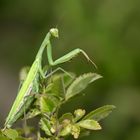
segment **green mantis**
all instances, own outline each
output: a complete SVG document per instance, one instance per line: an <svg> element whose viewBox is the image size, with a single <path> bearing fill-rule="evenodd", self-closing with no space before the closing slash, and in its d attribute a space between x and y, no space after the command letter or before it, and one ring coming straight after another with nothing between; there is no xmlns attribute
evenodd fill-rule
<svg viewBox="0 0 140 140"><path fill-rule="evenodd" d="M27 111L30 107L30 106L34 99L31 95L32 91L34 93L38 93L39 89L39 84L37 84L40 76L43 78L46 78L46 76L42 68L42 56L45 49L46 47L49 66L50 67L66 62L70 60L74 57L81 53L86 57L86 59L95 65L84 51L80 49L79 48L72 51L65 55L54 61L53 62L52 55L52 48L50 40L52 36L58 38L58 29L56 28L52 28L47 34L43 42L42 43L40 48L32 65L29 71L27 76L22 85L15 100L6 120L5 124L5 128L10 128L24 113L24 111Z"/></svg>

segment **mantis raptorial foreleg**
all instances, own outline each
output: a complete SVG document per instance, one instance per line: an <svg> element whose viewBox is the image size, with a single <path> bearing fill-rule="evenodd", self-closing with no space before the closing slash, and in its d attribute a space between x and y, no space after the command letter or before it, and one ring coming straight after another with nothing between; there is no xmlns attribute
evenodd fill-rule
<svg viewBox="0 0 140 140"><path fill-rule="evenodd" d="M61 57L54 61L53 62L52 53L52 49L51 44L49 41L47 49L48 61L51 66L54 66L68 61L75 57L79 54L80 54L80 53L84 55L86 59L92 63L95 67L97 67L95 63L91 60L85 52L86 51L82 51L84 50L78 48L76 49L75 49L67 54Z"/></svg>

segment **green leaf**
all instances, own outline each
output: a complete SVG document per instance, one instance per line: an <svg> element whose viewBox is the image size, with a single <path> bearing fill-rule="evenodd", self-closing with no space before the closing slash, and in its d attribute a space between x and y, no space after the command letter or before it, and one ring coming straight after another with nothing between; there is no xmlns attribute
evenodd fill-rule
<svg viewBox="0 0 140 140"><path fill-rule="evenodd" d="M76 79L68 88L66 93L65 98L67 100L74 96L78 94L88 86L88 84L89 84L94 81L102 77L102 76L95 73L86 73L88 74L84 74L80 76L77 78Z"/></svg>
<svg viewBox="0 0 140 140"><path fill-rule="evenodd" d="M47 113L45 112L49 113L53 111L54 111L54 110L56 106L53 100L53 96L51 99L51 97L47 97L42 95L40 98L40 102L39 100L40 104L40 109L42 113Z"/></svg>
<svg viewBox="0 0 140 140"><path fill-rule="evenodd" d="M5 136L4 137L3 130L0 130L0 140L11 140Z"/></svg>
<svg viewBox="0 0 140 140"><path fill-rule="evenodd" d="M112 111L112 110L116 108L114 105L107 105L103 106L99 108L98 108L95 110L94 110L88 114L83 118L83 120L88 119L92 119L97 121L101 121L99 120L103 119L109 115Z"/></svg>
<svg viewBox="0 0 140 140"><path fill-rule="evenodd" d="M48 83L50 83L59 77L62 77L63 79L65 89L73 80L74 80L76 75L75 74L71 72L67 72L67 74L65 73L61 73L52 75L50 79L49 77Z"/></svg>
<svg viewBox="0 0 140 140"><path fill-rule="evenodd" d="M0 140L10 140L10 139L4 136L0 135Z"/></svg>
<svg viewBox="0 0 140 140"><path fill-rule="evenodd" d="M67 74L64 73L63 76L64 84L65 88L70 85L75 78L77 76L73 73L69 72L69 73L71 76L71 77Z"/></svg>
<svg viewBox="0 0 140 140"><path fill-rule="evenodd" d="M35 108L33 109L31 109L26 115L26 119L30 119L35 117L40 114L42 113L37 109Z"/></svg>
<svg viewBox="0 0 140 140"><path fill-rule="evenodd" d="M18 136L18 132L15 130L11 129L7 129L3 131L4 132L2 133L10 139L15 140Z"/></svg>
<svg viewBox="0 0 140 140"><path fill-rule="evenodd" d="M52 90L53 83L49 83L46 88L45 91L45 93L48 93L46 94L51 93L51 88Z"/></svg>
<svg viewBox="0 0 140 140"><path fill-rule="evenodd" d="M39 125L40 123L40 128L47 134L45 135L51 136L52 135L50 129L51 129L51 125L49 120L45 118L41 118L40 122Z"/></svg>
<svg viewBox="0 0 140 140"><path fill-rule="evenodd" d="M66 91L64 91L67 86L74 80L75 76L75 74L70 72L69 71L69 75L65 73L57 74L52 75L50 79L49 77L47 88L46 86L46 93L50 92L55 95L59 97L64 97L64 92Z"/></svg>
<svg viewBox="0 0 140 140"><path fill-rule="evenodd" d="M61 75L56 75L58 76L53 77L52 82L51 93L56 96L60 98L60 97L63 98L64 98L64 86L63 79Z"/></svg>
<svg viewBox="0 0 140 140"><path fill-rule="evenodd" d="M100 130L101 128L100 124L96 121L94 120L84 120L80 121L79 123L77 123L80 127L91 130Z"/></svg>

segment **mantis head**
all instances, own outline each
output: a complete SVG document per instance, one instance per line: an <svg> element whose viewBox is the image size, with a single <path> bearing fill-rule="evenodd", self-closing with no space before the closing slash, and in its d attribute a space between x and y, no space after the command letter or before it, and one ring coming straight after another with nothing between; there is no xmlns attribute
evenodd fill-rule
<svg viewBox="0 0 140 140"><path fill-rule="evenodd" d="M58 38L59 36L58 29L56 28L51 28L50 31L51 35Z"/></svg>

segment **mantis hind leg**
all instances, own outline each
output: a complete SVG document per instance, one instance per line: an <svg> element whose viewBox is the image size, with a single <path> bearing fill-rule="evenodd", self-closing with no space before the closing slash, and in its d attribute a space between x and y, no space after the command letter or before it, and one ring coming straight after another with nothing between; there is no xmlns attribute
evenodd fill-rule
<svg viewBox="0 0 140 140"><path fill-rule="evenodd" d="M62 68L60 67L57 68L51 72L52 73L47 74L45 78L48 78L58 71L61 71L68 75L69 77L74 78L74 76Z"/></svg>

